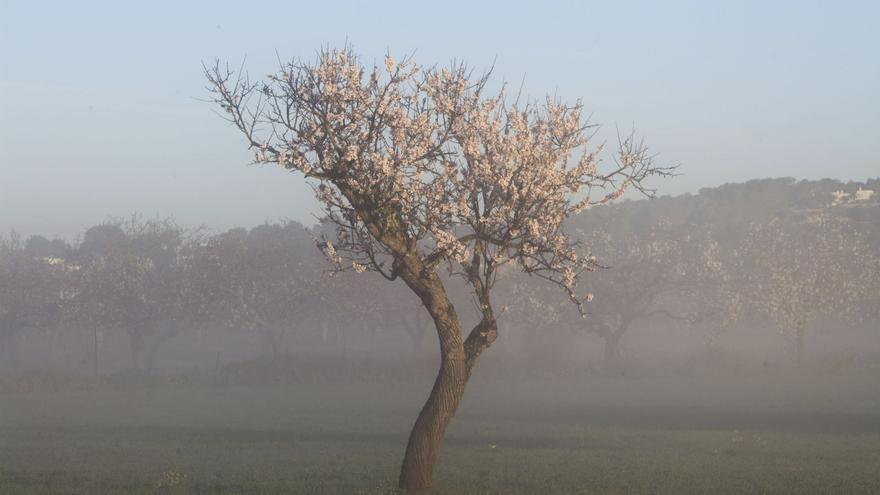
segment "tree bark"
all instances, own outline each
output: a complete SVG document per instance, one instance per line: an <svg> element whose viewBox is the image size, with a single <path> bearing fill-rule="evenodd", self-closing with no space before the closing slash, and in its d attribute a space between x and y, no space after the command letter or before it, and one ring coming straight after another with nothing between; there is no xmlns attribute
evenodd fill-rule
<svg viewBox="0 0 880 495"><path fill-rule="evenodd" d="M467 380L464 348L459 319L437 275L433 273L422 276L415 269L402 274L402 278L420 297L424 306L434 321L440 342L441 364L431 392L418 416L410 434L400 473L399 487L407 493L422 493L431 488L433 471L446 429L462 398Z"/></svg>
<svg viewBox="0 0 880 495"><path fill-rule="evenodd" d="M446 358L441 361L441 366L428 399L418 416L409 437L400 475L399 487L408 493L423 493L431 488L433 471L444 436L445 431L462 399L468 378L464 356L460 356L453 358Z"/></svg>
<svg viewBox="0 0 880 495"><path fill-rule="evenodd" d="M401 262L400 271L401 277L418 296L433 319L439 339L441 355L441 364L431 392L416 420L409 437L399 477L399 487L406 493L420 494L431 490L433 470L441 447L446 429L462 399L466 385L473 371L477 358L497 337L497 329L494 319L488 320L484 318L470 333L463 342L460 321L436 272L424 270L420 263L407 259Z"/></svg>

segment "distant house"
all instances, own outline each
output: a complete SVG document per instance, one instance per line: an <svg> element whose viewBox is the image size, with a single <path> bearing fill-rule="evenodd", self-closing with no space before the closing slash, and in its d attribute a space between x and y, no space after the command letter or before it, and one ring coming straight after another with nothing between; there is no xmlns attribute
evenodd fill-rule
<svg viewBox="0 0 880 495"><path fill-rule="evenodd" d="M842 205L847 203L866 202L871 201L875 194L875 190L863 189L860 185L858 190L852 193L848 193L841 190L835 191L831 193L832 199L832 205Z"/></svg>
<svg viewBox="0 0 880 495"><path fill-rule="evenodd" d="M872 197L873 197L875 193L873 190L863 189L862 190L861 185L858 190L854 193L853 201L870 201Z"/></svg>

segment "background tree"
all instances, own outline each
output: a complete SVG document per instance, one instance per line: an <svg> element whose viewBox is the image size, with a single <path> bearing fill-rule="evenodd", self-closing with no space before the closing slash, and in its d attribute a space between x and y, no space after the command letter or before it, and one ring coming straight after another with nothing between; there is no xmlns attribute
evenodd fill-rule
<svg viewBox="0 0 880 495"><path fill-rule="evenodd" d="M666 318L684 322L686 318L681 301L691 295L696 281L692 264L701 260L689 256L688 246L698 243L676 228L661 221L641 231L634 231L609 223L584 234L586 243L606 267L599 276L590 278L587 289L596 297L589 316L580 326L604 339L604 358L607 365L612 366L620 359L620 343L625 334L639 321L662 319Z"/></svg>
<svg viewBox="0 0 880 495"><path fill-rule="evenodd" d="M743 320L758 324L755 318L747 315L743 292L746 288L743 273L737 270L741 267L735 246L723 245L716 241L710 228L693 226L695 233L684 238L687 243L685 258L689 274L683 289L685 297L680 313L689 326L698 332L708 350L713 348L721 336Z"/></svg>
<svg viewBox="0 0 880 495"><path fill-rule="evenodd" d="M66 254L67 246L63 241L49 241L41 237L31 237L25 245L17 235L13 234L6 238L0 238L0 358L6 358L14 355L15 344L26 332L33 331L50 332L59 327L65 293L72 272L78 269L77 265L62 257Z"/></svg>
<svg viewBox="0 0 880 495"><path fill-rule="evenodd" d="M167 220L142 221L136 216L128 220L94 227L87 231L79 250L83 266L73 311L80 323L93 328L97 344L99 332L121 331L128 339L134 366L141 369L150 368L161 345L184 328L178 323L186 303L181 297L189 283L189 276L186 272L187 250L184 230Z"/></svg>
<svg viewBox="0 0 880 495"><path fill-rule="evenodd" d="M811 212L775 218L768 222L754 226L744 244L742 255L745 265L743 269L748 281L745 297L749 304L773 321L783 335L791 340L796 363L802 363L805 356L805 337L808 326L821 317L832 315L851 320L865 315L858 305L871 290L869 275L875 265L875 250L867 243L863 234L853 228L849 221L825 211Z"/></svg>
<svg viewBox="0 0 880 495"><path fill-rule="evenodd" d="M206 313L208 307L206 300L211 294L200 276L198 258L204 237L201 231L185 229L166 219L160 222L151 222L134 240L144 251L144 255L153 259L157 269L152 273L148 289L152 294L153 307L161 312L154 320L155 326L148 336L143 354L143 363L146 370L153 371L157 364L158 356L167 342L189 329L201 325L210 320L210 315Z"/></svg>
<svg viewBox="0 0 880 495"><path fill-rule="evenodd" d="M563 220L573 213L620 197L627 188L641 189L644 178L667 172L654 166L644 147L630 139L623 139L615 166L600 172L598 150L585 150L591 134L581 115L582 104L568 105L548 99L543 103L512 101L503 92L488 96L488 76L475 78L463 64L449 69L422 69L407 58L398 63L387 55L383 68L365 68L350 49L321 51L315 63L289 62L261 83L216 65L206 70L211 96L256 151L256 162L276 163L311 180L328 219L337 225L336 240L327 239L323 250L341 268L377 271L390 280L402 279L421 301L433 321L439 338L441 363L435 385L410 434L399 481L402 489L418 492L430 488L433 469L446 428L460 402L478 357L497 337L497 325L491 296L498 267L512 262L526 272L559 285L579 305L574 286L580 274L595 267L591 259L578 256L575 243L562 229ZM438 270L442 266L466 281L480 305L480 322L465 335Z"/></svg>
<svg viewBox="0 0 880 495"><path fill-rule="evenodd" d="M227 316L226 323L234 327L254 331L263 337L274 355L287 354L289 350L288 341L292 330L303 325L305 312L317 301L317 289L320 278L320 268L315 259L314 239L298 222L285 225L261 225L248 232L233 230L216 238L211 248L216 260L221 294L218 300L223 307L218 309Z"/></svg>

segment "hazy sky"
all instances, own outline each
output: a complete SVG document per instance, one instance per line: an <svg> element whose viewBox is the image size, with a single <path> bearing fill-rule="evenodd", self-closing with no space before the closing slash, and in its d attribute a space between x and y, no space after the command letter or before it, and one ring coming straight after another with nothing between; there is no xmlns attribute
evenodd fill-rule
<svg viewBox="0 0 880 495"><path fill-rule="evenodd" d="M518 84L525 75L525 93L536 97L553 91L567 101L580 97L606 131L634 124L663 162L681 164L684 175L660 184L661 193L671 194L766 176L861 179L880 175L880 29L880 2L707 2L449 2L259 2L89 2L1 1L0 11L0 229L69 237L111 215L173 216L184 225L206 224L216 230L288 218L311 224L315 203L300 177L269 167L246 167L251 158L237 132L213 114L210 105L194 100L205 95L201 63L218 57L238 64L246 55L250 72L259 75L275 69L275 56L312 58L320 45L352 43L367 61L380 60L387 49L398 55L414 51L423 65L462 59L481 69L496 61L495 75Z"/></svg>

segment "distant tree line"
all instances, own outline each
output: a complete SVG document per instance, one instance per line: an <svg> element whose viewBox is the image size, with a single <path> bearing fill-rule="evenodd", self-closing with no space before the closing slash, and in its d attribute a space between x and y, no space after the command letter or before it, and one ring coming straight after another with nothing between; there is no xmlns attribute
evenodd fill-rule
<svg viewBox="0 0 880 495"><path fill-rule="evenodd" d="M530 327L539 337L542 331L587 332L603 338L605 359L610 366L620 358L620 340L640 321L664 321L691 327L709 341L739 324L764 325L779 330L797 362L804 360L807 336L828 321L857 324L880 320L880 204L875 200L831 206L833 191L880 188L877 179L864 184L770 179L701 190L698 194L623 202L594 209L590 215L575 216L570 227L580 232L583 256L594 256L604 265L582 282L592 297L583 316L549 284L524 283L524 274L500 270L498 300L507 305L499 319L501 326ZM72 329L88 330L96 347L110 334L127 340L133 368L152 369L164 345L176 336L196 328L224 328L258 335L273 355L289 353L291 336L301 332L357 331L367 335L376 329L393 330L401 341L419 351L432 327L404 287L385 291L376 273L336 272L316 246L322 240L322 226L307 228L295 222L233 229L218 234L186 229L169 220L146 220L136 217L102 223L86 230L77 244L35 235L24 240L13 232L0 238L0 360L12 357L17 341L28 333L60 333ZM451 294L459 307L472 303L463 292Z"/></svg>

